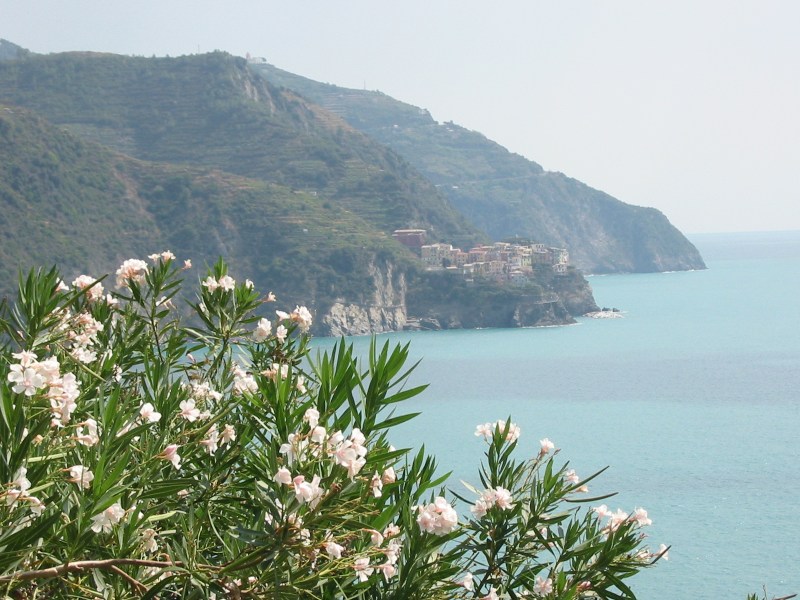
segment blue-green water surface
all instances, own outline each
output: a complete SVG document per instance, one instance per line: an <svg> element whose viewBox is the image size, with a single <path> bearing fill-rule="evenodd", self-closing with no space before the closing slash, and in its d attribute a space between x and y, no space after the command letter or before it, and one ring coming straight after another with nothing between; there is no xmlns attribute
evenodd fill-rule
<svg viewBox="0 0 800 600"><path fill-rule="evenodd" d="M619 491L619 496L606 501L612 509L645 507L654 521L648 532L653 549L663 542L671 545L670 560L630 581L640 599L741 598L766 586L770 596L800 592L800 517L796 511L800 492L800 233L708 234L691 237L710 266L706 271L590 277L598 305L621 308L625 318L610 320L581 319L578 325L554 328L404 333L379 337L394 342L410 341L413 360L421 360L413 381L431 383L425 393L406 406L423 414L397 432L393 441L398 448L424 445L439 458L442 470L452 470L451 487L464 493L458 479L475 482L484 444L473 435L476 424L510 416L522 427L521 453L535 454L540 438L549 437L582 476L608 465L610 469L591 485L592 493ZM368 338L353 338L358 347L366 349ZM331 340L318 340L318 347L330 347Z"/></svg>

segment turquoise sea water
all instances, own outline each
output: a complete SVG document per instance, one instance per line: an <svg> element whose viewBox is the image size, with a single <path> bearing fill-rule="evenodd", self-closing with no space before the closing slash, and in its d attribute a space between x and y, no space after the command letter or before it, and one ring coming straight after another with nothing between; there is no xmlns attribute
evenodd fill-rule
<svg viewBox="0 0 800 600"><path fill-rule="evenodd" d="M483 445L473 434L476 424L510 416L522 427L520 450L535 453L540 438L549 437L582 476L608 465L610 469L590 487L592 492L620 492L607 502L612 509L645 506L654 522L649 531L652 548L663 542L672 545L670 560L630 581L640 599L741 598L766 586L770 596L800 592L800 517L796 511L800 485L800 232L717 234L691 236L709 265L707 271L590 277L598 304L623 309L624 319L604 320L582 319L578 325L556 328L403 333L379 337L394 342L411 341L412 358L422 360L413 379L431 386L407 407L424 413L398 432L395 446L425 446L438 456L442 470L452 470L451 486L463 492L458 479L475 482ZM367 338L352 338L358 347L367 348ZM318 340L319 347L330 346L330 340Z"/></svg>

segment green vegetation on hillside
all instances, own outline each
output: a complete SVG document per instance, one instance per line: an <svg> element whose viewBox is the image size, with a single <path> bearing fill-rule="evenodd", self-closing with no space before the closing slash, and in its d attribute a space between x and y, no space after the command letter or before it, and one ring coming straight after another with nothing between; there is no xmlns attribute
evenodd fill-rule
<svg viewBox="0 0 800 600"><path fill-rule="evenodd" d="M451 123L437 124L426 111L395 100L379 92L346 89L313 81L267 65L258 65L253 68L271 82L292 89L338 114L353 126L396 151L440 188L460 212L475 226L485 231L495 240L518 236L569 249L573 263L589 272L652 271L705 268L702 259L692 244L657 210L629 205L560 173L544 171L541 166L507 150L480 134Z"/></svg>
<svg viewBox="0 0 800 600"><path fill-rule="evenodd" d="M416 276L420 266L410 251L390 237L394 228L422 227L431 241L442 240L465 246L487 239L459 215L437 189L394 152L360 134L334 114L249 72L244 61L219 52L200 56L150 59L91 53L32 55L0 63L0 162L0 234L4 235L0 268L6 293L17 270L40 264L58 264L66 276L75 277L81 268L95 273L113 270L125 259L167 249L201 267L223 256L254 277L259 287L283 289L283 302L307 303L317 314L318 331L325 332L324 316L335 302L363 306L403 303L406 283L430 278L434 287L453 280L437 275ZM486 293L477 286L465 288L456 280L461 304L481 304ZM380 279L397 286L394 297L376 300ZM497 293L509 302L531 296L527 290L507 289ZM415 300L423 307L426 290L417 287L408 291ZM437 310L451 310L445 302Z"/></svg>
<svg viewBox="0 0 800 600"><path fill-rule="evenodd" d="M464 242L482 239L482 234L463 219L435 188L398 155L351 128L346 123L291 92L277 88L252 74L243 60L218 52L210 54L173 58L140 58L91 53L73 53L39 56L0 63L0 102L27 107L54 123L130 156L151 161L201 165L323 196L338 207L355 213L385 232L404 227L425 227L434 237Z"/></svg>
<svg viewBox="0 0 800 600"><path fill-rule="evenodd" d="M197 267L212 263L220 256L232 257L241 268L254 275L262 287L281 287L287 302L306 302L323 311L336 298L364 299L373 292L367 268L370 262L390 261L406 266L409 260L393 240L350 212L337 210L320 198L284 187L208 169L137 161L83 141L18 108L0 107L0 228L5 242L0 247L0 277L7 293L19 268L26 270L36 264L59 264L66 276L73 277L86 267L95 273L112 270L125 258L142 257L156 250L169 248L181 258L191 258Z"/></svg>

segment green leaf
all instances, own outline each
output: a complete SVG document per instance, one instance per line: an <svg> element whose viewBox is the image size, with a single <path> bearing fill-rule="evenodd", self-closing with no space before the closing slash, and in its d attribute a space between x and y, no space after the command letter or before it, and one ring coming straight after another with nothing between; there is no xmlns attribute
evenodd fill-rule
<svg viewBox="0 0 800 600"><path fill-rule="evenodd" d="M185 514L185 511L174 510L166 513L148 516L146 520L149 522L154 523L160 521L169 519L173 517L177 514Z"/></svg>

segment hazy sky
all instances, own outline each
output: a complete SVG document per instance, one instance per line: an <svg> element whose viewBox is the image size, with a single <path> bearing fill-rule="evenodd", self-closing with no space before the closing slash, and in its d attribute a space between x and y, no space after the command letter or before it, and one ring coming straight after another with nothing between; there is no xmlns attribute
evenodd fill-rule
<svg viewBox="0 0 800 600"><path fill-rule="evenodd" d="M337 85L375 90L428 109L437 121L452 121L482 133L511 150L633 204L657 207L685 232L800 229L800 2L793 0L670 0L572 0L445 1L286 0L137 0L0 0L0 36L37 52L90 50L142 55L181 55L220 49L243 57L248 52L288 71Z"/></svg>

